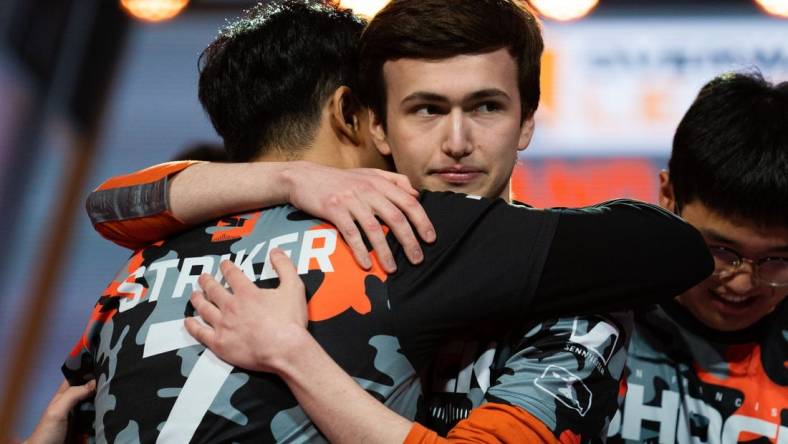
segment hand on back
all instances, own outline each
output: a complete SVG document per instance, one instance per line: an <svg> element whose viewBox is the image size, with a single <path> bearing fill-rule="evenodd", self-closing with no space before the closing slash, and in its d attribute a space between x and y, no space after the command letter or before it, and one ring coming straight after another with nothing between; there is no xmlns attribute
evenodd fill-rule
<svg viewBox="0 0 788 444"><path fill-rule="evenodd" d="M288 177L291 182L289 202L308 213L326 220L335 225L352 250L357 261L364 269L372 266L367 248L362 240L361 231L365 234L384 270L390 273L396 271L396 264L386 239L386 234L382 224L388 227L402 246L411 263L418 264L424 257L416 234L426 242L433 242L436 236L432 224L418 200L418 191L413 188L406 176L386 171L366 168L343 170L301 161Z"/></svg>
<svg viewBox="0 0 788 444"><path fill-rule="evenodd" d="M186 319L185 326L188 332L222 359L231 364L248 370L275 372L279 366L287 361L287 353L298 348L297 342L310 336L305 327L307 323L307 310L304 287L295 267L287 256L280 249L272 249L270 259L280 281L280 286L274 289L259 289L237 266L226 260L221 265L221 270L232 291L226 289L210 275L204 274L198 279L202 290L193 293L191 300L200 318L192 317Z"/></svg>

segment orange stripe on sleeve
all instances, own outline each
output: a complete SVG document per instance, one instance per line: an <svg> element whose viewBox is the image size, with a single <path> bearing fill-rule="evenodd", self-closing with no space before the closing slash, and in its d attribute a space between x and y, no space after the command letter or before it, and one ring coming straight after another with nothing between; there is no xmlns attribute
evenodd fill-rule
<svg viewBox="0 0 788 444"><path fill-rule="evenodd" d="M446 438L440 437L434 432L418 424L414 424L404 442L406 444L483 443L540 443L561 444L545 424L521 408L498 403L488 403L472 411L468 418L460 422L451 430Z"/></svg>
<svg viewBox="0 0 788 444"><path fill-rule="evenodd" d="M177 173L195 164L204 163L200 161L193 161L188 160L182 161L167 162L155 165L129 174L112 177L98 186L95 191L105 190L123 187L134 186L153 182Z"/></svg>
<svg viewBox="0 0 788 444"><path fill-rule="evenodd" d="M104 238L124 247L134 250L142 248L150 244L152 239L162 239L170 235L181 231L189 227L169 213L162 213L155 215L147 216L140 218L126 220L110 221L104 222L94 225L95 230Z"/></svg>
<svg viewBox="0 0 788 444"><path fill-rule="evenodd" d="M147 215L143 217L105 221L93 224L96 231L103 237L119 245L132 249L142 248L154 240L162 239L169 235L183 230L188 227L168 211ZM158 164L126 175L112 177L97 187L94 192L137 186L158 181L180 172L194 164L203 163L199 161L176 161Z"/></svg>

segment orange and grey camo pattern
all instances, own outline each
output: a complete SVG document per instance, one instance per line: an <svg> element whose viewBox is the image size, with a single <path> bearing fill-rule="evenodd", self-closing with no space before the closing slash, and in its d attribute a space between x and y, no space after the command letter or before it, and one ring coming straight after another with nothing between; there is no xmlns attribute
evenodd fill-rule
<svg viewBox="0 0 788 444"><path fill-rule="evenodd" d="M610 442L699 442L727 444L740 443L788 443L788 304L784 301L774 312L746 331L726 334L707 329L675 303L653 308L639 316L628 359L626 385L622 390L623 406L610 429Z"/></svg>

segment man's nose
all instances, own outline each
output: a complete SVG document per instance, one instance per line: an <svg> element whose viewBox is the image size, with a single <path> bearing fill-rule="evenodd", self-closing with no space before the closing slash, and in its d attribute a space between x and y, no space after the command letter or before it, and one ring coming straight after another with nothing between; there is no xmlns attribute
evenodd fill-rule
<svg viewBox="0 0 788 444"><path fill-rule="evenodd" d="M755 273L754 264L748 262L744 262L735 270L731 272L730 276L725 279L725 287L727 288L735 294L744 295L752 291L757 284L755 280Z"/></svg>
<svg viewBox="0 0 788 444"><path fill-rule="evenodd" d="M441 150L447 155L455 159L459 159L469 155L473 150L473 146L470 135L470 127L462 110L454 109L448 115L448 128L446 137Z"/></svg>

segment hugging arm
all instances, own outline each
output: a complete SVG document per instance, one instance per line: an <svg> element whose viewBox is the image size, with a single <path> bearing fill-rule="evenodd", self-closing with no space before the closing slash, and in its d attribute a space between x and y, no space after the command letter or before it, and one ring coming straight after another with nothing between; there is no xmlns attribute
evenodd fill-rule
<svg viewBox="0 0 788 444"><path fill-rule="evenodd" d="M687 290L712 274L714 263L703 239L697 230L676 216L656 206L629 200L620 199L581 209L560 209L560 218L529 314L532 319L560 316L567 314L567 305L575 313L595 313L642 307L658 302L666 301Z"/></svg>
<svg viewBox="0 0 788 444"><path fill-rule="evenodd" d="M209 275L200 276L202 291L193 293L192 302L205 323L193 318L186 319L186 329L226 362L252 370L274 372L284 380L308 416L332 443L433 443L476 442L481 443L508 442L557 443L547 428L530 414L516 406L490 404L474 411L470 418L458 424L445 439L392 411L358 385L323 349L305 328L307 315L303 286L293 265L281 251L273 250L271 261L280 278L280 286L272 290L259 289L237 268L229 262L222 263L222 271L232 290L232 295Z"/></svg>
<svg viewBox="0 0 788 444"><path fill-rule="evenodd" d="M365 234L387 272L393 272L396 268L379 217L403 245L408 258L414 263L420 262L423 253L414 232L428 243L435 239L434 229L416 198L418 194L411 186L406 177L395 173L372 169L340 170L304 161L236 163L231 164L183 161L165 163L124 176L115 177L103 183L88 197L87 210L96 230L104 237L122 246L138 248L195 225L224 215L287 203L334 224L351 247L358 263L367 269L372 265L361 232Z"/></svg>

